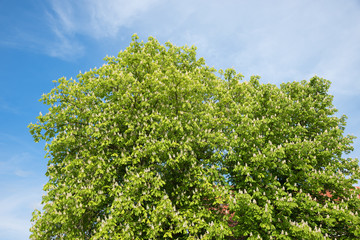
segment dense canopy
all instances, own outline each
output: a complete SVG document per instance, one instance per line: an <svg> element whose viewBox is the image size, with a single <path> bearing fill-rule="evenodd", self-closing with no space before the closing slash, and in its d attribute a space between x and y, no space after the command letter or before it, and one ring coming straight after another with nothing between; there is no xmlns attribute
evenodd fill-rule
<svg viewBox="0 0 360 240"><path fill-rule="evenodd" d="M57 86L40 100L50 107L46 114L38 116L38 123L28 125L35 141L46 140L47 174L49 179L44 188L43 209L33 213L32 239L258 239L353 239L360 236L360 200L357 196L360 191L353 187L360 175L358 160L343 157L352 150L353 136L344 136L345 116L337 117L328 90L331 82L316 76L308 81L286 83L279 85L261 84L257 75L246 81L232 69L218 71L205 65L204 59L197 58L195 47L177 47L168 42L164 47L152 37L144 44L134 35L131 45L115 57L107 57L104 66L78 75L76 80L62 78L56 81Z"/></svg>

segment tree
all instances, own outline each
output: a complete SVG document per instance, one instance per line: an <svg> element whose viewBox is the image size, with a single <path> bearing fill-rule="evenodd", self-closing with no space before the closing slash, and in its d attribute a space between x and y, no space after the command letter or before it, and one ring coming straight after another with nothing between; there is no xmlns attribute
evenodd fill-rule
<svg viewBox="0 0 360 240"><path fill-rule="evenodd" d="M329 238L352 239L360 236L359 193L353 186L360 177L358 159L343 158L342 154L352 151L352 136L343 136L346 117L336 118L331 96L327 92L331 82L317 77L307 81L289 83L279 86L259 83L259 77L255 76L248 82L231 68L224 71L207 67L203 59L197 59L195 47L177 47L168 42L164 47L153 38L144 43L134 36L130 46L116 57L105 57L107 64L77 76L77 80L62 78L56 81L57 86L48 94L42 96L41 101L50 106L47 114L38 116L38 123L28 125L36 142L42 140L49 142L45 148L48 160L48 183L44 186L43 209L33 213L32 239L254 239L318 239ZM329 190L332 196L325 195Z"/></svg>

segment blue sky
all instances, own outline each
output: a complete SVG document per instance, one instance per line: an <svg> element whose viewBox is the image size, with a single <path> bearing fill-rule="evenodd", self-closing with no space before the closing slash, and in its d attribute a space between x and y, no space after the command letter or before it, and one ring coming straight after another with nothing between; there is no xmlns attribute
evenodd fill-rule
<svg viewBox="0 0 360 240"><path fill-rule="evenodd" d="M45 173L47 162L44 158L43 143L35 144L27 129L28 123L33 122L40 111L46 112L46 108L38 100L42 94L50 91L54 86L52 81L61 77L75 77L78 73L103 64L103 58L107 55L115 55L130 43L131 35L137 33L143 41L152 35L162 43L169 41L177 45L197 45L198 55L204 57L208 65L218 68L233 67L248 79L253 75L261 75L263 83L277 83L307 79L316 74L333 82L330 93L334 95L334 105L339 109L339 113L349 116L346 133L360 137L360 40L360 1L312 0L274 1L258 0L245 1L237 0L232 1L192 0L173 1L157 0L134 0L130 1L118 0L57 0L0 0L0 6L0 174L0 239L5 240L27 239L29 235L30 220L33 209L40 207L43 185L46 181ZM360 142L358 138L354 143L355 151L348 157L360 157Z"/></svg>

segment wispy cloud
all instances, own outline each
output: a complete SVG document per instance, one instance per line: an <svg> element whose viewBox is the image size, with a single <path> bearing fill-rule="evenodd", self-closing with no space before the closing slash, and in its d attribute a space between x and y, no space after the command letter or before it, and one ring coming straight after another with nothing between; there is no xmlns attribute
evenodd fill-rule
<svg viewBox="0 0 360 240"><path fill-rule="evenodd" d="M119 0L106 0L102 1L90 0L86 0L72 1L68 0L60 1L50 0L50 8L46 13L48 23L51 30L56 37L55 43L48 48L48 54L55 57L65 58L68 56L82 54L84 50L83 44L79 39L81 36L97 40L101 40L105 38L112 38L118 35L121 29L126 27L130 27L143 13L156 4L159 0L137 0L131 1Z"/></svg>
<svg viewBox="0 0 360 240"><path fill-rule="evenodd" d="M122 28L130 28L135 21L142 20L143 13L155 6L161 0L135 0L131 1L121 0L106 0L102 1L90 0L81 0L77 1L65 0L62 1L50 0L42 2L35 1L33 9L24 10L20 13L29 18L22 18L22 23L2 30L4 34L0 41L0 45L15 48L25 49L44 53L50 56L68 60L81 57L85 53L86 47L86 43L89 39L98 40L117 37ZM8 19L11 23L13 19ZM34 10L34 13L30 12Z"/></svg>
<svg viewBox="0 0 360 240"><path fill-rule="evenodd" d="M72 33L82 34L99 39L107 37L112 37L116 36L122 27L130 27L132 23L140 18L142 14L157 3L160 1L156 0L136 0L132 1L120 0L106 0L102 1L90 0L82 0L74 2L69 0L59 1L51 0L51 5L53 14L50 14L53 24L57 29L61 29L65 34L74 34Z"/></svg>

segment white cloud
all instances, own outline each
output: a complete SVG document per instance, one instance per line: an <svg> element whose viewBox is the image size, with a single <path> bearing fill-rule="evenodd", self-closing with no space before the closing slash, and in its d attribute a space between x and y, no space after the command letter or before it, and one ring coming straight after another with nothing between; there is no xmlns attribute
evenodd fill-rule
<svg viewBox="0 0 360 240"><path fill-rule="evenodd" d="M54 14L50 15L52 20L55 20L54 25L57 29L61 29L66 33L72 34L74 33L87 35L94 38L100 39L106 37L112 37L116 36L121 28L125 26L130 26L132 22L138 18L143 13L156 4L159 0L135 0L131 1L119 0L106 0L102 1L90 0L71 1L69 0L59 1L51 0L51 4Z"/></svg>
<svg viewBox="0 0 360 240"><path fill-rule="evenodd" d="M61 1L51 0L49 9L46 14L49 27L55 36L55 41L47 46L46 51L49 55L66 59L67 58L83 54L85 49L82 42L77 38L82 36L89 37L100 41L105 38L112 38L117 36L122 28L130 27L133 22L139 18L141 14L156 4L159 0L135 0L131 1L119 0L106 0L102 1L90 0L83 0L75 1L67 0Z"/></svg>

